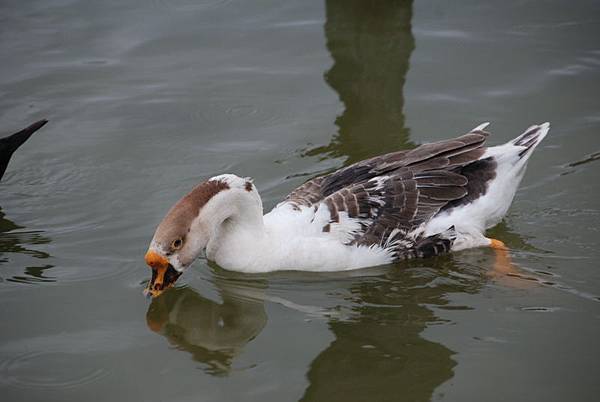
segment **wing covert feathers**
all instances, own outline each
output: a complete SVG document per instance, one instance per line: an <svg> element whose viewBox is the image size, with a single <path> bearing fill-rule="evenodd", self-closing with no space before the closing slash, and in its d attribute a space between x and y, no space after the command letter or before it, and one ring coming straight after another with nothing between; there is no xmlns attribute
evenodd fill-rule
<svg viewBox="0 0 600 402"><path fill-rule="evenodd" d="M345 187L364 182L376 177L386 175L395 176L407 170L416 172L445 169L453 170L460 166L464 166L480 158L485 152L484 144L488 133L479 129L454 139L425 144L411 150L403 150L375 157L356 163L325 176L318 177L307 182L295 190L286 197L286 201L305 206L311 206L321 201L328 196Z"/></svg>
<svg viewBox="0 0 600 402"><path fill-rule="evenodd" d="M431 218L447 205L455 205L469 193L469 178L461 173L462 168L480 159L485 152L484 142L489 134L482 130L487 126L481 125L471 132L454 139L425 144L411 150L404 150L375 157L348 166L328 175L315 178L307 182L288 195L286 201L298 207L326 205L330 214L330 220L323 228L324 233L332 230L332 225L341 224L342 216L356 220L360 225L360 229L354 231L348 244L362 246L378 245L393 250L396 258L401 259L414 256L435 255L443 251L448 251L453 241L452 236L444 235L423 238L423 227Z"/></svg>
<svg viewBox="0 0 600 402"><path fill-rule="evenodd" d="M371 221L365 231L356 235L351 244L388 246L397 240L415 237L419 234L420 227L441 210L448 202L464 197L468 191L465 189L466 179L459 174L447 171L431 171L414 174L411 170L407 170L400 175L388 177L380 188L368 198L377 200L379 205L370 217Z"/></svg>

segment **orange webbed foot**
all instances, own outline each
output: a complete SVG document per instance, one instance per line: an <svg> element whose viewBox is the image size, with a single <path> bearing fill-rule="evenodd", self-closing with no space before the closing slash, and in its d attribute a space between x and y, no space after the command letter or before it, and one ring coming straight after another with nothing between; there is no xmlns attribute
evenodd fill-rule
<svg viewBox="0 0 600 402"><path fill-rule="evenodd" d="M495 239L490 239L490 247L496 250L502 250L507 251L509 250L505 243L499 240Z"/></svg>
<svg viewBox="0 0 600 402"><path fill-rule="evenodd" d="M501 241L496 239L490 239L490 247L495 251L495 258L493 268L488 274L490 276L510 287L523 289L529 288L534 285L530 279L519 270L519 269L512 261L509 252L510 249Z"/></svg>

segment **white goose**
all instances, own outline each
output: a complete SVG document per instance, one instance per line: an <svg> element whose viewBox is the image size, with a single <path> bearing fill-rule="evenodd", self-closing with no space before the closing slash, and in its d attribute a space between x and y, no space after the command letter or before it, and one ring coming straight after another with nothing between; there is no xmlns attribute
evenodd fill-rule
<svg viewBox="0 0 600 402"><path fill-rule="evenodd" d="M487 136L486 123L455 139L425 144L414 149L394 152L362 161L327 175L312 179L296 189L264 217L261 199L251 179L226 174L214 177L200 184L173 206L156 230L145 259L152 270L152 278L146 291L155 297L174 282L206 248L206 256L225 269L253 273L281 270L338 271L385 264L404 259L433 256L446 252L481 246L504 248L503 242L485 237L485 230L497 224L508 210L532 152L549 131L549 123L532 126L517 138L503 145L492 147L483 146Z"/></svg>

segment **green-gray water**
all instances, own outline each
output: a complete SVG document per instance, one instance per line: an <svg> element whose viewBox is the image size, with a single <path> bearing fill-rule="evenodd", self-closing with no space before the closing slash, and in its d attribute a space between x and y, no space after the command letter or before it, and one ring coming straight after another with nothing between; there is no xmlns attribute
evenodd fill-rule
<svg viewBox="0 0 600 402"><path fill-rule="evenodd" d="M0 136L7 135L41 118L51 121L17 151L0 185L0 389L3 401L456 401L596 401L600 396L600 233L600 162L589 156L600 151L600 5L595 1L417 1L194 1L190 0L120 1L41 0L28 2L5 0L0 3ZM474 249L439 258L339 274L289 273L244 277L199 260L180 280L178 287L150 303L141 293L150 273L142 258L157 223L172 204L199 181L224 171L254 177L267 209L309 177L373 155L461 134L484 121L492 121L490 144L505 143L533 123L552 122L551 132L534 154L521 187L506 219L492 233L509 245L515 275L490 275L497 258L491 249Z"/></svg>

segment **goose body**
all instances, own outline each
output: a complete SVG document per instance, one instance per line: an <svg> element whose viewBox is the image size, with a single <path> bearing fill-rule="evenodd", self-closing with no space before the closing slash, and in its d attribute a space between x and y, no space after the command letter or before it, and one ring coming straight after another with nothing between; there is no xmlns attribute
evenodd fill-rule
<svg viewBox="0 0 600 402"><path fill-rule="evenodd" d="M281 270L338 271L390 263L400 260L431 256L472 247L489 246L492 241L484 236L485 230L497 224L508 210L532 152L549 131L549 123L532 126L517 138L501 146L485 147L487 135L486 123L457 138L422 145L414 149L394 152L362 161L329 174L312 179L293 191L271 211L263 216L261 199L251 179L228 174L214 177L201 184L172 207L157 229L145 259L154 270L150 287L160 289L172 283L206 248L206 257L226 269L251 273Z"/></svg>

